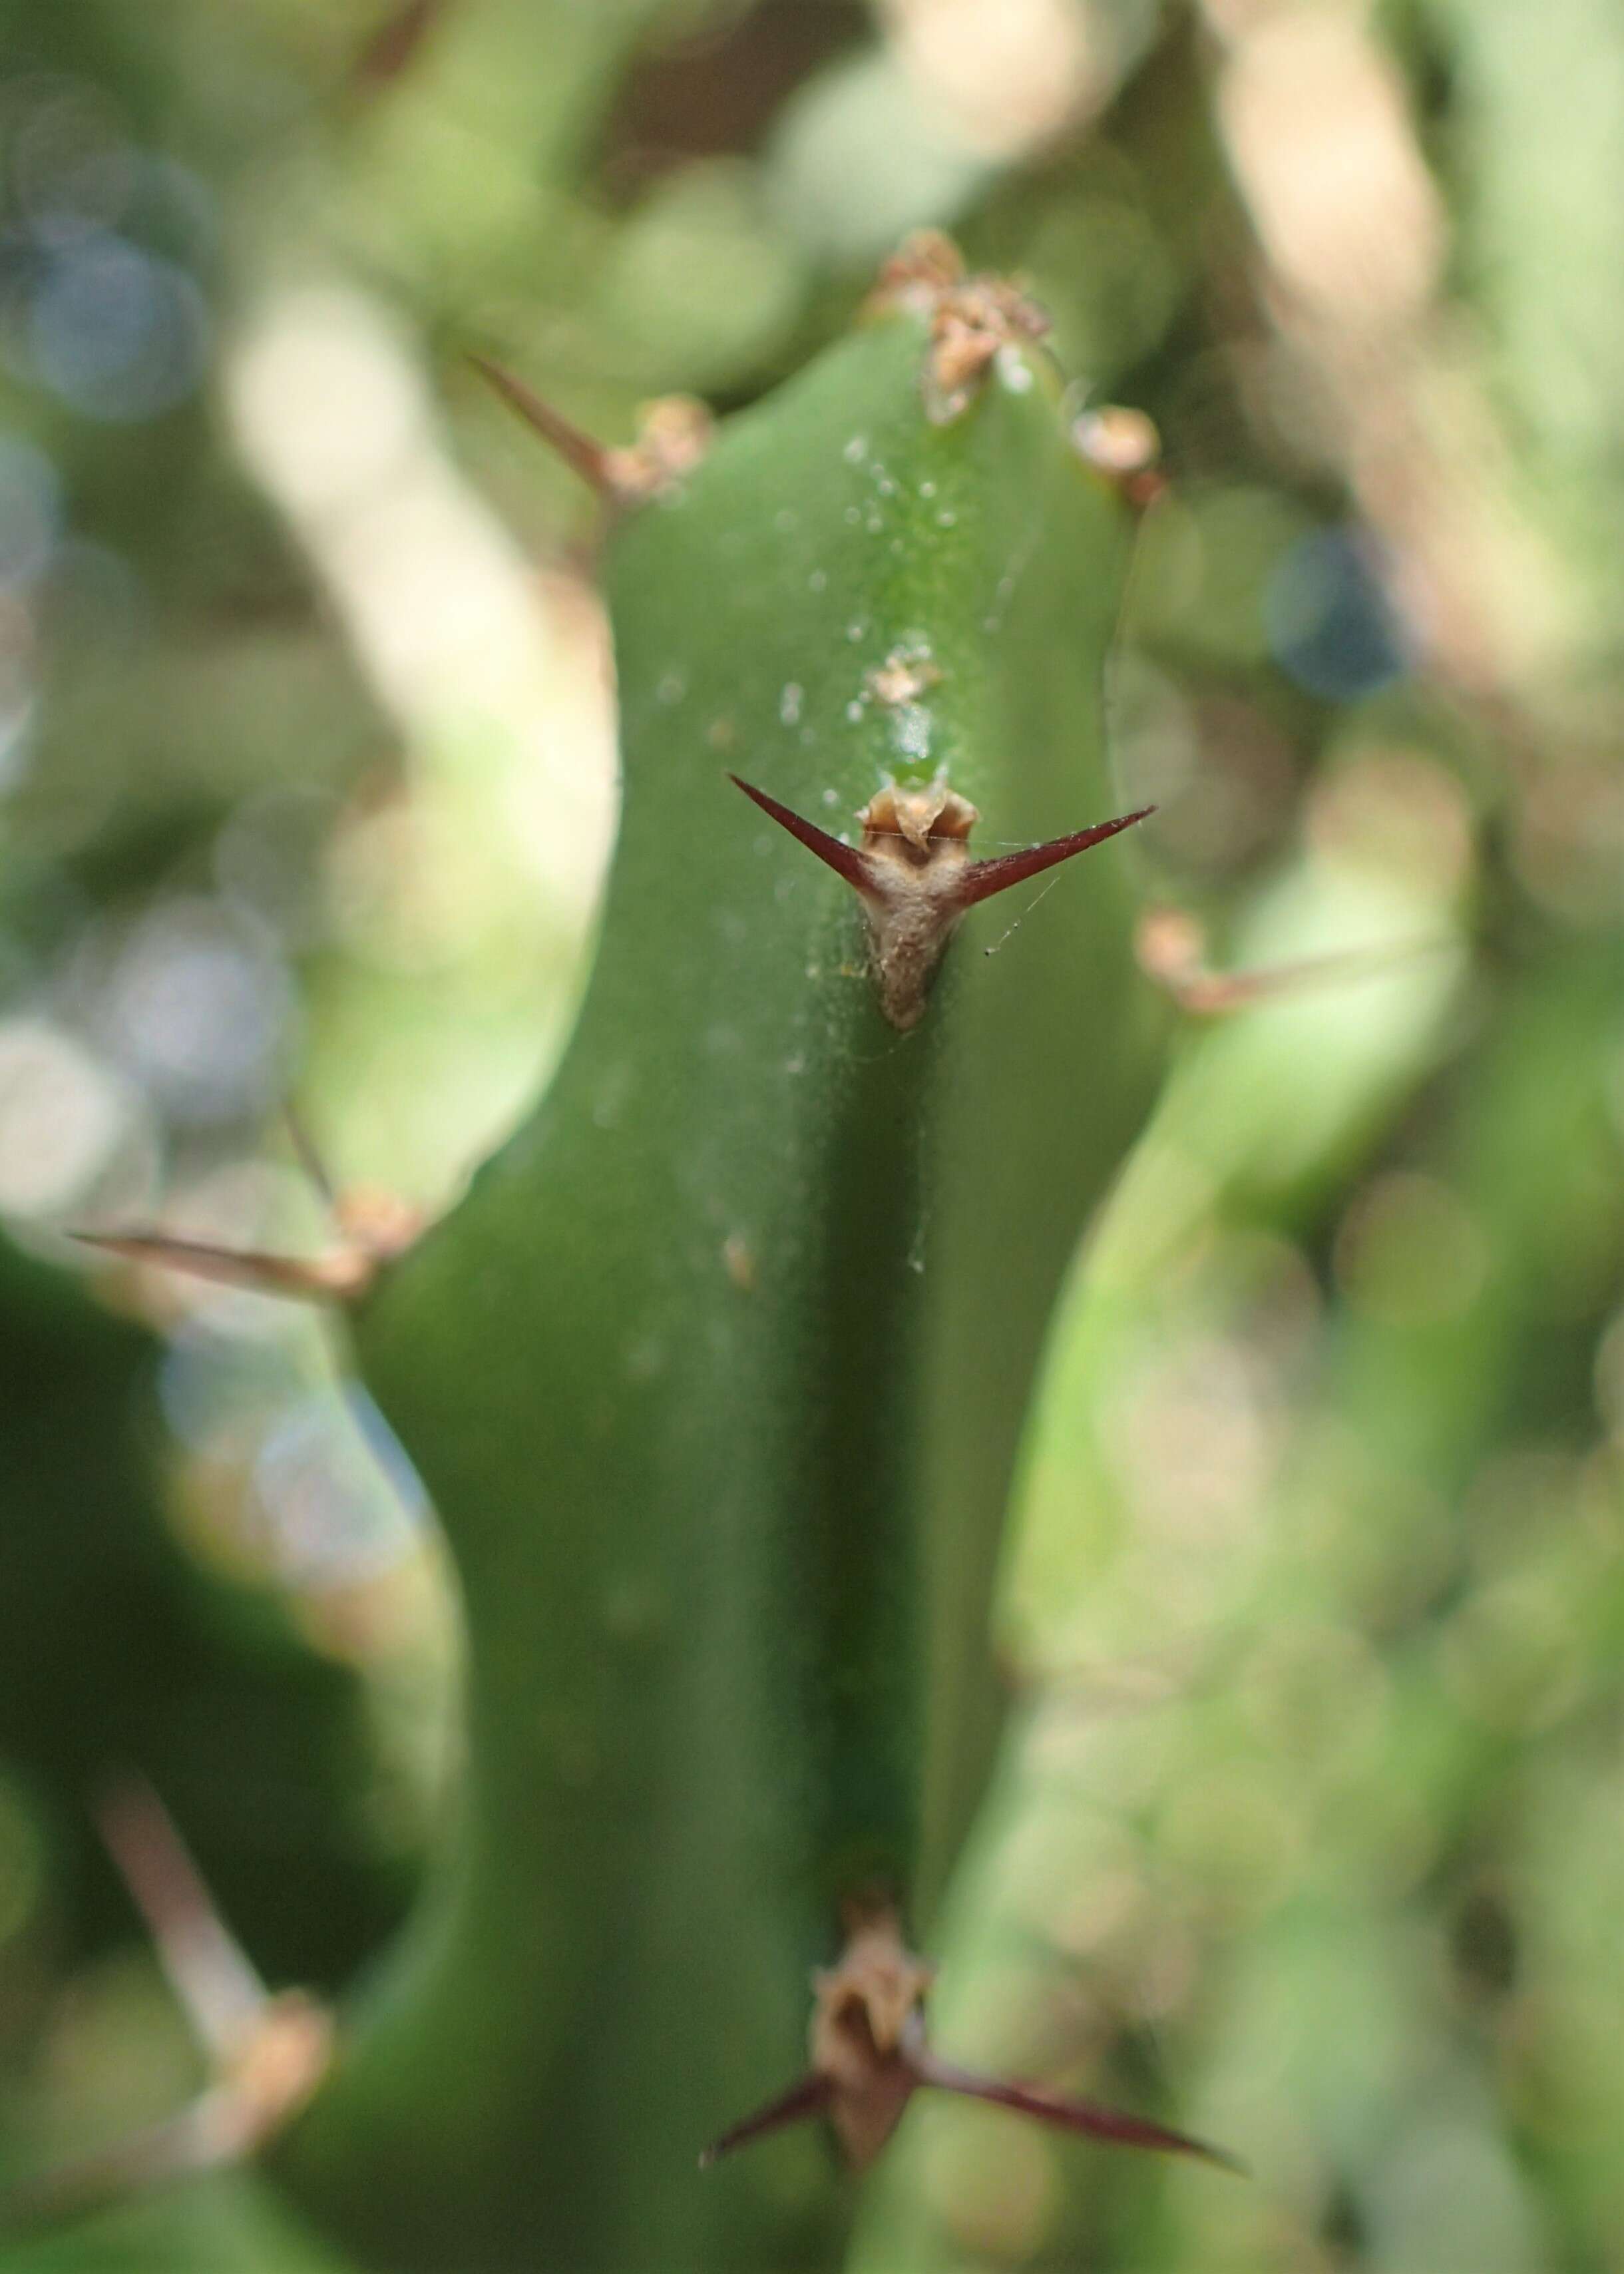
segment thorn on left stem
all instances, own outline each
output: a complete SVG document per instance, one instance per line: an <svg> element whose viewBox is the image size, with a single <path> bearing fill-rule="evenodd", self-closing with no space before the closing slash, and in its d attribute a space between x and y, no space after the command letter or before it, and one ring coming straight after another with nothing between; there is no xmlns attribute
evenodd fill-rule
<svg viewBox="0 0 1624 2274"><path fill-rule="evenodd" d="M711 416L704 405L688 396L662 397L643 407L635 441L623 448L604 444L581 429L510 370L489 357L471 352L466 359L496 393L608 505L620 510L641 505L678 484L701 463L713 433Z"/></svg>
<svg viewBox="0 0 1624 2274"><path fill-rule="evenodd" d="M354 1303L368 1293L382 1269L407 1253L424 1230L423 1212L398 1197L366 1186L335 1191L301 1121L290 1111L287 1117L297 1156L332 1218L337 1240L327 1252L307 1258L223 1246L145 1225L117 1230L69 1229L70 1239L134 1263L168 1269L212 1283L268 1295L315 1302Z"/></svg>
<svg viewBox="0 0 1624 2274"><path fill-rule="evenodd" d="M331 2014L318 2000L299 1990L271 1995L231 1933L161 1800L145 1781L126 1776L103 1793L94 1811L110 1854L151 1935L163 1971L209 2063L209 2082L194 2099L173 2116L20 2186L0 2199L0 2234L28 2232L139 2199L184 2177L243 2161L256 2153L309 2099L330 2063L334 2035Z"/></svg>

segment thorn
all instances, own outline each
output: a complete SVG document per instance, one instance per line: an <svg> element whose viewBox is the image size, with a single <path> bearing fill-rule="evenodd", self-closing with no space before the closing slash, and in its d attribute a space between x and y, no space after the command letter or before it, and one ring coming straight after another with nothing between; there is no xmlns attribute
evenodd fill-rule
<svg viewBox="0 0 1624 2274"><path fill-rule="evenodd" d="M174 1269L209 1282L266 1294L312 1301L350 1299L364 1292L376 1271L378 1257L358 1248L343 1248L308 1261L258 1251L238 1250L149 1231L112 1234L70 1228L68 1238L132 1261Z"/></svg>
<svg viewBox="0 0 1624 2274"><path fill-rule="evenodd" d="M162 2187L235 2159L236 2138L218 2090L205 2092L178 2113L9 2188L0 2198L0 2236L9 2242L140 2199Z"/></svg>
<svg viewBox="0 0 1624 2274"><path fill-rule="evenodd" d="M307 2101L330 2064L334 2026L328 2009L299 1990L271 1995L223 1920L163 1803L143 1780L128 1776L112 1785L93 1806L97 1826L149 1931L174 1994L207 2054L211 2082L176 2114L19 2185L0 2197L0 2235L11 2236L132 2202L188 2176L242 2163L257 2153Z"/></svg>
<svg viewBox="0 0 1624 2274"><path fill-rule="evenodd" d="M614 470L614 453L568 421L521 380L493 360L477 353L470 353L466 359L503 400L555 450L557 454L605 500L614 504L624 501L624 488Z"/></svg>
<svg viewBox="0 0 1624 2274"><path fill-rule="evenodd" d="M835 2090L831 2078L814 2073L805 2075L782 2095L733 2126L702 2151L698 2160L700 2169L707 2170L726 2155L752 2141L816 2115L827 2107Z"/></svg>
<svg viewBox="0 0 1624 2274"><path fill-rule="evenodd" d="M1122 406L1103 406L1082 412L1071 424L1071 437L1079 455L1117 489L1127 503L1142 513L1168 489L1167 478L1157 469L1162 440L1154 422L1142 411Z"/></svg>
<svg viewBox="0 0 1624 2274"><path fill-rule="evenodd" d="M283 1118L296 1158L314 1191L331 1213L338 1208L337 1191L302 1112L291 1100L282 1107Z"/></svg>
<svg viewBox="0 0 1624 2274"><path fill-rule="evenodd" d="M351 86L359 93L371 93L397 79L410 64L446 5L446 0L403 0L403 4L391 8L370 39L365 42L350 71Z"/></svg>
<svg viewBox="0 0 1624 2274"><path fill-rule="evenodd" d="M1041 2089L986 2078L943 2061L922 2049L913 2055L914 2070L919 2084L989 2103L1072 2132L1118 2144L1196 2157L1244 2176L1246 2167L1227 2152L1154 2122L1088 2100L1049 2093Z"/></svg>
<svg viewBox="0 0 1624 2274"><path fill-rule="evenodd" d="M144 2200L163 2187L201 2172L237 2165L253 2157L307 2101L327 2069L334 2043L331 2020L324 2008L296 1991L267 2000L263 2014L229 2066L177 2113L11 2189L0 2198L0 2236L11 2237Z"/></svg>
<svg viewBox="0 0 1624 2274"><path fill-rule="evenodd" d="M861 854L737 775L729 773L728 778L765 813L861 893L871 895L875 888L868 865Z"/></svg>
<svg viewBox="0 0 1624 2274"><path fill-rule="evenodd" d="M959 906L966 908L1024 881L1144 820L1157 809L1152 805L1111 820L1015 853L974 862L968 866L954 893Z"/></svg>
<svg viewBox="0 0 1624 2274"><path fill-rule="evenodd" d="M150 1933L166 1976L195 2033L217 2066L235 2058L269 2007L269 1994L252 1962L227 1927L192 1857L163 1803L145 1780L127 1775L108 1788L92 1809L100 1834Z"/></svg>
<svg viewBox="0 0 1624 2274"><path fill-rule="evenodd" d="M1425 938L1303 958L1278 965L1227 974L1214 972L1206 964L1204 934L1199 922L1178 910L1162 908L1147 911L1138 926L1134 949L1141 968L1188 1014L1205 1017L1226 1016L1266 999L1323 984L1353 983L1425 955L1440 953L1455 944L1444 937Z"/></svg>
<svg viewBox="0 0 1624 2274"><path fill-rule="evenodd" d="M659 398L642 407L637 440L628 448L603 445L573 425L521 380L491 358L472 352L466 358L485 380L610 506L625 508L641 504L678 483L701 462L710 444L713 423L708 408L694 398L680 395Z"/></svg>
<svg viewBox="0 0 1624 2274"><path fill-rule="evenodd" d="M814 1977L816 2004L810 2032L811 2069L785 2093L726 2132L699 2159L703 2169L739 2145L826 2110L850 2166L860 2171L874 2160L891 2135L913 2092L922 2086L981 2100L1083 2135L1118 2144L1197 2157L1238 2172L1244 2168L1224 2151L1148 2120L1093 2102L981 2076L936 2058L927 2041L923 2007L934 1970L905 1949L892 1911L855 1909L839 1964Z"/></svg>

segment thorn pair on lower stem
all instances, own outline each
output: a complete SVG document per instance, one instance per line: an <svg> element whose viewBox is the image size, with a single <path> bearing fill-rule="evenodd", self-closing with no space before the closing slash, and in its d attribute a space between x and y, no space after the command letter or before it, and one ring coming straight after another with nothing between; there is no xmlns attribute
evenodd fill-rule
<svg viewBox="0 0 1624 2274"><path fill-rule="evenodd" d="M1064 2130L1116 2144L1192 2156L1237 2172L1242 2168L1229 2154L1181 2133L1124 2111L1029 2085L989 2078L941 2059L928 2044L922 2008L933 1970L904 1946L894 1913L886 1908L855 1918L838 1967L815 1976L816 2005L809 2035L811 2067L791 2089L731 2127L702 2153L702 2169L754 2140L818 2115L828 2117L852 2168L863 2169L883 2148L914 2092L924 2087L986 2102Z"/></svg>

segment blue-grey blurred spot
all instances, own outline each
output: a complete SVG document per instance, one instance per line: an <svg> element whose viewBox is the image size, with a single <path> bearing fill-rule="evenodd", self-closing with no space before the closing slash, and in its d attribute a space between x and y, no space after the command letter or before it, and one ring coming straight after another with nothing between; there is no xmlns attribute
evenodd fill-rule
<svg viewBox="0 0 1624 2274"><path fill-rule="evenodd" d="M141 155L128 139L118 107L104 91L70 76L42 75L11 82L3 106L9 127L8 177L13 203L40 241L54 245L79 233L117 225L129 204Z"/></svg>
<svg viewBox="0 0 1624 2274"><path fill-rule="evenodd" d="M405 1519L416 1528L427 1519L430 1505L427 1492L410 1457L384 1415L360 1382L351 1381L344 1385L342 1395L350 1417L394 1495Z"/></svg>
<svg viewBox="0 0 1624 2274"><path fill-rule="evenodd" d="M177 1120L197 1126L249 1115L268 1103L277 1090L279 1054L291 1009L291 988L279 945L270 930L243 909L214 900L190 899L169 901L139 922L123 940L98 1006L98 1021L108 1045Z"/></svg>
<svg viewBox="0 0 1624 2274"><path fill-rule="evenodd" d="M425 1509L422 1489L397 1441L365 1394L356 1390L338 1398L324 1389L289 1404L264 1439L254 1469L256 1496L271 1533L272 1559L286 1584L300 1588L352 1584L388 1568L413 1546Z"/></svg>
<svg viewBox="0 0 1624 2274"><path fill-rule="evenodd" d="M164 1352L158 1376L158 1398L169 1428L184 1444L195 1449L206 1448L226 1430L267 1427L292 1396L302 1393L294 1357L283 1340L232 1333L203 1316L192 1315L178 1324Z"/></svg>
<svg viewBox="0 0 1624 2274"><path fill-rule="evenodd" d="M34 733L39 719L39 699L30 689L0 684L0 796L13 789L26 775L33 749Z"/></svg>
<svg viewBox="0 0 1624 2274"><path fill-rule="evenodd" d="M151 252L169 257L189 270L203 272L218 250L220 230L219 202L207 183L199 175L166 154L139 152L129 207L122 224L122 234Z"/></svg>
<svg viewBox="0 0 1624 2274"><path fill-rule="evenodd" d="M324 937L328 912L321 853L335 820L336 804L329 795L307 785L267 789L236 806L222 825L215 843L213 868L223 899L242 903L255 916L272 926L282 940L296 947L310 947Z"/></svg>
<svg viewBox="0 0 1624 2274"><path fill-rule="evenodd" d="M101 692L139 659L154 627L151 603L139 575L129 559L106 545L70 534L59 541L51 561L49 579L41 591L39 614L44 642L53 655L70 661L73 692L83 693L88 685Z"/></svg>
<svg viewBox="0 0 1624 2274"><path fill-rule="evenodd" d="M1402 632L1377 576L1368 536L1349 529L1321 529L1292 544L1270 574L1264 593L1264 617L1270 651L1282 669L1309 692L1328 702L1348 702L1370 694L1405 674L1410 666Z"/></svg>
<svg viewBox="0 0 1624 2274"><path fill-rule="evenodd" d="M0 430L0 591L33 582L49 563L61 527L60 484L54 466L42 452L19 435Z"/></svg>
<svg viewBox="0 0 1624 2274"><path fill-rule="evenodd" d="M34 294L27 338L35 374L78 410L109 423L139 422L173 408L196 391L207 363L211 328L206 301L195 280L177 264L105 232L95 232L56 250Z"/></svg>

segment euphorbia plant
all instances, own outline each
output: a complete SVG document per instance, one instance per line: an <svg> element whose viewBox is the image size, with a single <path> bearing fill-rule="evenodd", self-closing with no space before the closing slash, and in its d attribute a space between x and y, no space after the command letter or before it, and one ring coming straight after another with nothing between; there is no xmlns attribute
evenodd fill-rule
<svg viewBox="0 0 1624 2274"><path fill-rule="evenodd" d="M1048 1309L1071 1246L1152 1093L1164 1025L1132 963L1124 814L1107 779L1097 704L1136 516L1132 486L1069 408L1031 304L930 240L891 264L857 328L795 380L714 432L668 413L635 449L609 452L573 434L515 380L500 381L611 499L605 569L619 673L624 806L594 969L573 1043L541 1103L450 1214L402 1253L373 1247L350 1282L357 1359L430 1487L455 1556L468 1627L467 1773L454 1832L413 1931L353 2016L328 2074L273 2152L276 2173L365 2261L392 2265L759 2266L825 2259L844 2219L832 2165L810 2145L698 2178L695 2152L822 2109L854 2163L876 2154L917 2084L972 2093L1105 2137L1185 2150L1196 2144L1149 2121L966 2074L925 2038L931 1911L976 1796L997 1711L985 1618L1011 1461ZM819 1962L810 2074L786 2102L737 2122L792 2059ZM1006 924L970 910L1057 868Z"/></svg>

